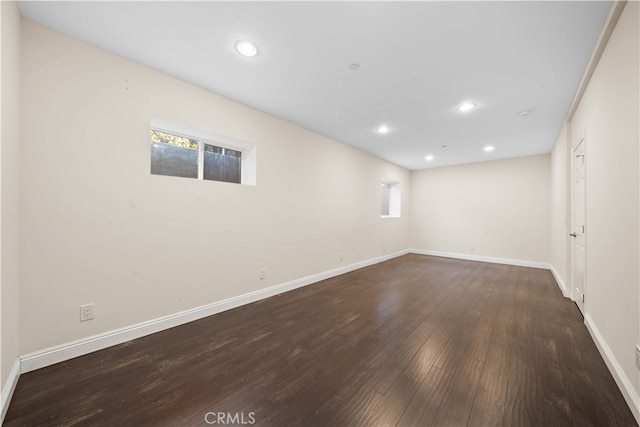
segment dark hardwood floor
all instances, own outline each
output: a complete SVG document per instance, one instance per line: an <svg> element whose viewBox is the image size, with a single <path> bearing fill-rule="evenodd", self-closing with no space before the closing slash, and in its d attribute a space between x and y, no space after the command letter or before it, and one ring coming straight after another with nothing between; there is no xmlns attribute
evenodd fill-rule
<svg viewBox="0 0 640 427"><path fill-rule="evenodd" d="M296 425L306 426L387 425L416 426L636 426L634 419L597 350L574 303L562 297L550 271L417 255L408 255L271 298L20 376L4 425L178 426L203 425L208 421L277 426Z"/></svg>

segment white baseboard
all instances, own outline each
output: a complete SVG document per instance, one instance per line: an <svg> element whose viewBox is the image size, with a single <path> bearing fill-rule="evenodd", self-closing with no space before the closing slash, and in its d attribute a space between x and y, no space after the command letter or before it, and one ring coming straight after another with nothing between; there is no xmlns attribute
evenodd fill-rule
<svg viewBox="0 0 640 427"><path fill-rule="evenodd" d="M638 424L640 424L640 397L634 388L630 380L617 360L613 352L606 342L603 336L602 336L590 315L586 313L585 318L585 323L594 341L615 381L622 393Z"/></svg>
<svg viewBox="0 0 640 427"><path fill-rule="evenodd" d="M553 265L550 265L550 269L562 293L565 298L569 298L571 297L569 288L567 288L558 272L556 270Z"/></svg>
<svg viewBox="0 0 640 427"><path fill-rule="evenodd" d="M16 386L20 375L20 360L21 359L17 358L12 367L10 371L7 379L4 385L3 384L0 400L0 425L3 422Z"/></svg>
<svg viewBox="0 0 640 427"><path fill-rule="evenodd" d="M509 259L493 257L459 253L444 252L420 249L411 249L410 252L416 254L426 255L459 259L477 261L492 263L511 265L544 269L550 269L550 264L541 262L523 260Z"/></svg>
<svg viewBox="0 0 640 427"><path fill-rule="evenodd" d="M349 272L407 254L410 250L404 250L394 253L362 261L281 284L234 297L170 315L116 330L82 339L26 355L20 357L20 372L25 373L80 356L174 327L212 315L247 304Z"/></svg>

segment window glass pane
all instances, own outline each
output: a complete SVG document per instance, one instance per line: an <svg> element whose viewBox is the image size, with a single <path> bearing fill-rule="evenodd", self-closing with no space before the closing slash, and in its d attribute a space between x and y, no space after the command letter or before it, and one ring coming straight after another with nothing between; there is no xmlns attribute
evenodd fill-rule
<svg viewBox="0 0 640 427"><path fill-rule="evenodd" d="M155 130L151 130L151 142L160 142L176 146L190 149L198 151L198 140L192 139L185 137L171 134Z"/></svg>
<svg viewBox="0 0 640 427"><path fill-rule="evenodd" d="M237 183L241 183L241 152L207 144L204 144L204 172L203 176L205 180L212 180Z"/></svg>
<svg viewBox="0 0 640 427"><path fill-rule="evenodd" d="M204 144L204 151L206 152L219 154L240 158L242 153L239 151L207 144Z"/></svg>
<svg viewBox="0 0 640 427"><path fill-rule="evenodd" d="M381 211L381 216L389 216L390 196L390 184L382 183L382 188Z"/></svg>
<svg viewBox="0 0 640 427"><path fill-rule="evenodd" d="M152 130L151 133L151 174L166 175L179 177L198 178L198 141L183 137Z"/></svg>

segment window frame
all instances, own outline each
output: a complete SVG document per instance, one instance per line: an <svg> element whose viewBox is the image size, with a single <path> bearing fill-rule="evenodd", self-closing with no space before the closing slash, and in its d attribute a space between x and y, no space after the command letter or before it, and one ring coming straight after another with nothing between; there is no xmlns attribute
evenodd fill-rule
<svg viewBox="0 0 640 427"><path fill-rule="evenodd" d="M148 135L153 131L157 131L198 141L198 175L197 180L206 181L236 184L237 183L232 182L204 179L204 146L205 144L241 152L240 163L240 183L237 184L246 185L256 185L256 164L257 148L255 144L204 131L192 129L174 123L159 119L152 119ZM148 160L150 165L151 159Z"/></svg>

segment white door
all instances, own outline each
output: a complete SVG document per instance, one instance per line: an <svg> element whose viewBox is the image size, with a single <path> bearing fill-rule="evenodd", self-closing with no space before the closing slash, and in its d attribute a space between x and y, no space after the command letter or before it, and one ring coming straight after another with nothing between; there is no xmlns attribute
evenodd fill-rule
<svg viewBox="0 0 640 427"><path fill-rule="evenodd" d="M585 275L585 262L586 258L585 253L585 141L583 136L573 150L572 161L572 195L573 229L571 235L573 242L573 298L581 312L584 313L585 295L584 279Z"/></svg>

